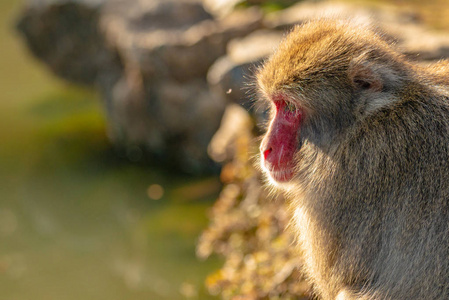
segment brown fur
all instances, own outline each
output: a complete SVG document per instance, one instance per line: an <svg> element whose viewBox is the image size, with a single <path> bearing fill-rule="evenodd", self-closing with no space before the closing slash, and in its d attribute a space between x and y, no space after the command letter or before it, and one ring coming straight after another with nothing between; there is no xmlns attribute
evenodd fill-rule
<svg viewBox="0 0 449 300"><path fill-rule="evenodd" d="M301 127L300 146L295 156L296 174L290 182L274 184L292 199L300 243L305 256L307 272L319 295L324 299L449 299L449 65L446 61L426 68L416 66L407 61L377 34L366 28L352 28L348 21L318 20L295 28L285 39L274 54L257 73L257 81L263 98L269 100L280 91L305 110L305 119Z"/></svg>

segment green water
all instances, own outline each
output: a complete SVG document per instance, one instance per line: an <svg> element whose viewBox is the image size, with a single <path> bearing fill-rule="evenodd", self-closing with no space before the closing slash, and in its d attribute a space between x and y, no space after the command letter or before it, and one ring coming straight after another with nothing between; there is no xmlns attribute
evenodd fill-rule
<svg viewBox="0 0 449 300"><path fill-rule="evenodd" d="M21 3L11 0L1 0L0 6L0 299L17 300L50 300L181 299L209 299L203 287L204 276L218 266L218 261L199 262L195 256L195 243L200 232L207 224L206 212L220 187L215 178L193 179L122 161L115 156L105 136L104 118L98 95L93 92L71 86L53 77L43 66L30 56L12 27ZM160 200L151 200L146 192L151 184L163 186L164 194Z"/></svg>

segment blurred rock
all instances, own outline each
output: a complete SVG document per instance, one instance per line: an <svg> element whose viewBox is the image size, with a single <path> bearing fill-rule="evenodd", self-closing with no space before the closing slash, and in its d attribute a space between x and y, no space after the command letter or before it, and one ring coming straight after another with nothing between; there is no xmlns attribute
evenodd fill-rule
<svg viewBox="0 0 449 300"><path fill-rule="evenodd" d="M389 26L387 24L381 27L386 33L394 37L400 50L411 59L417 61L437 61L442 59L449 58L449 34L441 32L440 33L431 31L419 24L409 24L405 26Z"/></svg>
<svg viewBox="0 0 449 300"><path fill-rule="evenodd" d="M119 144L143 144L160 159L176 163L185 171L197 173L211 164L207 155L207 146L218 127L226 104L223 99L210 91L205 79L207 71L215 60L226 52L226 45L230 39L248 34L261 26L262 15L256 10L235 13L219 21L213 20L197 1L163 1L157 2L139 1L131 8L128 2L119 1L116 6L111 6L104 10L101 21L101 27L106 36L110 46L117 50L125 64L123 77L114 88L114 93L106 97L111 122L114 126L110 132L111 138ZM173 23L166 20L178 20Z"/></svg>
<svg viewBox="0 0 449 300"><path fill-rule="evenodd" d="M219 21L214 20L203 10L203 14L198 14L197 22L189 22L183 25L174 26L172 23L169 27L166 23L158 20L176 20L182 19L178 14L196 15L188 11L187 7L197 10L198 3L186 2L178 9L162 9L167 5L171 7L181 6L182 1L163 1L161 5L156 5L152 2L138 2L138 10L133 5L132 10L141 11L139 15L130 13L129 3L121 1L118 6L106 9L102 17L101 26L106 35L109 42L118 51L125 61L137 66L146 80L158 80L166 78L173 78L178 81L183 82L189 81L193 77L204 77L208 69L216 59L226 52L226 46L230 39L246 35L261 27L262 15L258 10L248 10L237 12ZM148 14L155 15L162 14L155 18L147 17Z"/></svg>
<svg viewBox="0 0 449 300"><path fill-rule="evenodd" d="M242 131L250 131L253 125L248 112L240 106L235 104L227 105L219 130L215 134L209 145L208 150L209 155L214 161L221 162L232 160L236 155L236 149L235 142L241 134Z"/></svg>
<svg viewBox="0 0 449 300"><path fill-rule="evenodd" d="M241 2L241 0L203 0L204 5L206 9L216 16L221 17L226 15L232 12L237 4Z"/></svg>
<svg viewBox="0 0 449 300"><path fill-rule="evenodd" d="M278 0L274 1L270 0L203 0L204 5L206 9L216 16L221 17L225 16L230 13L234 11L236 7L258 6L266 7L267 6L272 8L270 9L277 9L291 5L299 1L297 0Z"/></svg>
<svg viewBox="0 0 449 300"><path fill-rule="evenodd" d="M150 149L153 156L159 160L165 161L173 166L177 166L189 173L198 173L210 164L206 150L212 136L217 129L225 106L216 95L210 93L205 82L199 79L185 84L181 84L171 81L161 82L157 88L150 86L145 87L144 94L131 89L129 85L124 82L119 82L115 87L111 100L113 124L115 126L112 138L121 144L140 145L144 140L144 145Z"/></svg>
<svg viewBox="0 0 449 300"><path fill-rule="evenodd" d="M46 63L53 72L65 79L79 83L93 85L97 83L108 84L115 81L122 72L122 63L116 52L112 51L107 47L104 37L98 27L101 9L104 1L50 1L30 1L23 11L17 27L23 35L28 46L34 55Z"/></svg>
<svg viewBox="0 0 449 300"><path fill-rule="evenodd" d="M209 68L217 58L225 54L228 41L234 38L244 36L262 26L262 15L258 9L251 9L234 13L217 21L204 9L201 0L156 0L152 1L136 0L117 0L92 2L71 0L29 2L18 25L19 30L23 33L30 48L36 56L43 60L58 75L71 81L96 86L103 95L109 126L108 133L111 139L130 159L137 160L144 155L128 155L136 149L160 162L176 166L189 173L198 173L215 167L207 155L207 146L218 127L225 107L224 99L211 92L205 78Z"/></svg>
<svg viewBox="0 0 449 300"><path fill-rule="evenodd" d="M261 64L266 57L272 53L279 43L282 37L283 33L279 31L269 30L259 30L243 38L234 39L228 44L227 55L220 58L215 63L210 69L207 77L209 83L214 91L224 96L228 102L240 104L246 109L254 113L254 104L255 92L252 88L254 73L257 69L257 66Z"/></svg>

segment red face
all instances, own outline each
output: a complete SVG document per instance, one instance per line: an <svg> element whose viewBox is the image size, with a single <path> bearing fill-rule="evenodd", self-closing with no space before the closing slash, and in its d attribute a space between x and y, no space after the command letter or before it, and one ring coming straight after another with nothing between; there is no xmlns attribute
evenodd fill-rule
<svg viewBox="0 0 449 300"><path fill-rule="evenodd" d="M286 97L282 95L278 95L272 98L276 109L274 117L271 122L268 130L261 144L260 148L262 156L262 166L271 178L276 182L282 183L291 180L295 173L294 167L295 167L294 157L298 147L298 141L299 137L298 133L303 118L303 114L302 110L290 102L286 101Z"/></svg>

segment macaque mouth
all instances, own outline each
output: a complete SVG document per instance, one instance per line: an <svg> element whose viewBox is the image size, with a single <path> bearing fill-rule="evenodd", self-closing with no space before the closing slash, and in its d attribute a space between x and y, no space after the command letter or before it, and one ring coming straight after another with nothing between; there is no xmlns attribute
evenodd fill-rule
<svg viewBox="0 0 449 300"><path fill-rule="evenodd" d="M275 115L271 121L269 129L261 145L261 153L263 158L262 162L264 169L271 178L277 182L285 182L291 180L295 174L295 155L300 147L299 137L303 116L303 110L297 106L294 102L287 101L285 96L279 95L274 97L273 102L276 108Z"/></svg>
<svg viewBox="0 0 449 300"><path fill-rule="evenodd" d="M293 167L289 167L291 168L284 168L277 170L273 169L269 170L267 170L270 176L274 181L282 183L283 182L287 182L291 180L294 177L295 173Z"/></svg>

